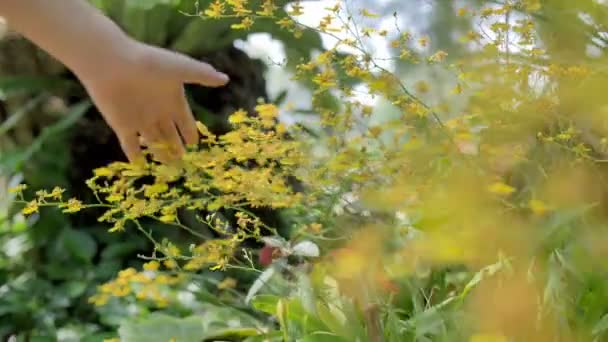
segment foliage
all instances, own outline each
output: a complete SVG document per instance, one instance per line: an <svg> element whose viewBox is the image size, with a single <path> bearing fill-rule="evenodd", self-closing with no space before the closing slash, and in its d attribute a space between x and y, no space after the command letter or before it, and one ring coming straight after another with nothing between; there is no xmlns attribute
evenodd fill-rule
<svg viewBox="0 0 608 342"><path fill-rule="evenodd" d="M371 9L353 10L348 1L330 5L314 28L297 21L305 9L298 0L283 9L273 1L220 0L196 3L202 24L221 19L240 35L262 23L275 23L297 40L306 29L335 37L335 46L295 65L295 79L313 88L312 109L318 120L287 126L279 121L279 108L261 101L253 114L239 109L228 119L235 129L218 137L199 122L201 140L179 161L170 165L113 163L98 169L87 184L97 200L90 203L64 196L62 187L28 194L24 184L13 189L27 216L49 205L70 214L101 208L99 221L112 223L107 229L114 235L135 230L149 240L152 247L143 265L125 269L88 299L100 314L112 307L133 307L129 313L107 315L120 325L116 336L122 341L212 340L225 339L256 341L603 341L608 325L605 256L606 192L604 169L606 146L605 54L607 5L596 1L522 0L499 2L470 1L464 7L452 6L452 15L472 24L450 48L435 47L428 36L411 32L400 25L398 11L391 29L375 25L381 18ZM83 234L63 231L74 260L89 260L95 244ZM286 234L259 218L257 209L279 210L293 225ZM450 84L438 84L425 74L412 82L399 71L421 68L441 71ZM389 39L392 56L377 58L367 48L374 36ZM176 240L156 238L165 230L183 230L190 236ZM342 100L338 106L323 100L328 93ZM204 225L204 230L183 221L187 216ZM361 103L361 92L377 101L373 104ZM265 244L259 251L252 242Z"/></svg>

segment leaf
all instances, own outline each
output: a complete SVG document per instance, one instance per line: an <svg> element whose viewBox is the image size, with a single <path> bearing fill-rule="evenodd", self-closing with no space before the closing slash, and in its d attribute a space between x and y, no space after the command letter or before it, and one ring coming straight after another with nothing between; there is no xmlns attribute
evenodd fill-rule
<svg viewBox="0 0 608 342"><path fill-rule="evenodd" d="M489 276L492 276L502 269L503 269L506 264L505 260L499 260L499 261L483 268L475 274L469 282L465 286L460 296L461 300L474 288L484 279Z"/></svg>
<svg viewBox="0 0 608 342"><path fill-rule="evenodd" d="M608 329L608 314L605 314L594 326L592 330L592 334L595 335L599 335L601 334Z"/></svg>
<svg viewBox="0 0 608 342"><path fill-rule="evenodd" d="M210 341L227 340L241 340L245 338L253 336L257 336L261 334L261 330L254 328L227 328L208 335L205 339Z"/></svg>
<svg viewBox="0 0 608 342"><path fill-rule="evenodd" d="M255 309L268 314L274 315L276 311L276 306L278 302L279 298L273 295L258 295L251 300L251 304Z"/></svg>
<svg viewBox="0 0 608 342"><path fill-rule="evenodd" d="M298 341L305 342L332 342L347 341L347 340L328 332L318 331L311 334L305 336L300 340Z"/></svg>
<svg viewBox="0 0 608 342"><path fill-rule="evenodd" d="M25 117L29 113L37 107L45 98L44 96L38 96L25 103L13 113L3 122L0 125L0 136L4 135L8 131L16 126L19 121Z"/></svg>
<svg viewBox="0 0 608 342"><path fill-rule="evenodd" d="M286 90L284 90L277 94L277 96L270 102L278 105L282 105L285 101L287 97L288 93L288 91Z"/></svg>
<svg viewBox="0 0 608 342"><path fill-rule="evenodd" d="M334 333L344 337L352 337L348 330L344 323L344 316L340 317L336 317L334 314L325 304L318 302L317 305L317 313L320 320L324 324Z"/></svg>
<svg viewBox="0 0 608 342"><path fill-rule="evenodd" d="M16 93L42 91L47 91L51 89L64 88L64 89L72 87L77 84L72 81L68 81L57 77L47 76L23 76L7 77L3 76L0 80L0 93L4 96L9 96Z"/></svg>
<svg viewBox="0 0 608 342"><path fill-rule="evenodd" d="M132 254L140 248L141 248L140 244L136 241L126 241L122 242L117 242L110 245L105 248L101 253L101 260L119 259L124 258L130 254Z"/></svg>
<svg viewBox="0 0 608 342"><path fill-rule="evenodd" d="M276 271L275 266L271 266L264 271L254 282L250 288L244 301L248 304L251 300L261 289L270 279Z"/></svg>
<svg viewBox="0 0 608 342"><path fill-rule="evenodd" d="M87 285L89 285L85 282L79 281L69 281L64 284L63 288L67 296L71 298L75 298L81 295L87 290Z"/></svg>
<svg viewBox="0 0 608 342"><path fill-rule="evenodd" d="M125 4L127 7L136 8L142 10L148 10L153 8L158 5L171 5L173 6L179 4L180 0L125 0Z"/></svg>
<svg viewBox="0 0 608 342"><path fill-rule="evenodd" d="M276 311L276 315L278 319L281 330L283 334L284 341L289 341L289 326L288 324L289 320L287 319L288 313L288 303L286 299L282 298L277 302Z"/></svg>
<svg viewBox="0 0 608 342"><path fill-rule="evenodd" d="M298 275L298 290L300 301L302 305L306 312L312 315L316 315L316 302L314 294L314 290L312 286L311 280L306 272Z"/></svg>
<svg viewBox="0 0 608 342"><path fill-rule="evenodd" d="M9 158L4 158L0 159L0 171L4 168L12 172L20 167L31 158L35 153L39 151L50 138L57 134L62 132L73 125L75 123L84 115L91 106L91 102L89 100L85 100L71 107L67 115L57 122L43 129L41 134L27 147L15 154L9 156Z"/></svg>
<svg viewBox="0 0 608 342"><path fill-rule="evenodd" d="M147 318L138 322L129 321L121 325L118 331L121 342L166 342L173 339L177 341L201 341L206 338L205 331L205 326L202 317L192 317L180 319L163 314L153 314Z"/></svg>
<svg viewBox="0 0 608 342"><path fill-rule="evenodd" d="M68 228L63 231L62 238L63 243L66 249L75 257L84 261L90 261L95 254L97 250L97 245L94 239L88 234L82 231L74 229Z"/></svg>
<svg viewBox="0 0 608 342"><path fill-rule="evenodd" d="M312 257L318 257L320 256L320 252L319 248L314 242L307 240L306 240L296 244L292 249L292 253L295 255L299 256Z"/></svg>

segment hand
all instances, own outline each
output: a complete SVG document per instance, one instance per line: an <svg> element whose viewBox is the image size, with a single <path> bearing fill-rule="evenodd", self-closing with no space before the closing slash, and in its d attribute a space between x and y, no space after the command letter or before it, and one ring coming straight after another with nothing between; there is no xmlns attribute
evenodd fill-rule
<svg viewBox="0 0 608 342"><path fill-rule="evenodd" d="M185 97L183 83L193 83L211 87L224 86L229 80L228 76L215 70L212 66L171 51L128 40L127 46L122 46L116 54L110 54L113 58L89 62L75 71L105 119L117 135L123 150L132 163L141 157L140 140L151 149L153 155L162 162L170 161L182 155L185 150L184 145L196 144L198 139L196 123Z"/></svg>

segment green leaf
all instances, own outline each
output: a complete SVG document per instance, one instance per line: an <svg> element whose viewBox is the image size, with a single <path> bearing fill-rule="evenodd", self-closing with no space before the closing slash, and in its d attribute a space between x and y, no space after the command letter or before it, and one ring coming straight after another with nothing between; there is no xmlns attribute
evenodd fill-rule
<svg viewBox="0 0 608 342"><path fill-rule="evenodd" d="M124 242L117 242L110 245L104 249L101 254L101 258L104 260L117 259L124 258L128 256L138 250L141 246L137 241L126 241Z"/></svg>
<svg viewBox="0 0 608 342"><path fill-rule="evenodd" d="M154 313L142 319L124 322L118 330L121 342L167 342L173 338L177 341L194 341L232 339L239 340L262 333L257 327L261 325L256 320L242 312L229 307L206 305L203 315L184 318L178 318L160 313Z"/></svg>
<svg viewBox="0 0 608 342"><path fill-rule="evenodd" d="M141 320L137 322L125 322L118 330L121 342L166 342L174 339L177 341L202 341L207 337L205 333L205 325L202 317L192 317L180 319L163 314L153 314L146 319Z"/></svg>
<svg viewBox="0 0 608 342"><path fill-rule="evenodd" d="M343 323L340 318L336 317L334 313L324 304L319 302L317 305L317 313L319 318L321 322L327 326L332 332L340 336L349 337L353 336L349 332L347 327Z"/></svg>
<svg viewBox="0 0 608 342"><path fill-rule="evenodd" d="M348 341L344 339L331 333L319 331L305 336L300 340L298 341L305 342L331 342Z"/></svg>
<svg viewBox="0 0 608 342"><path fill-rule="evenodd" d="M605 314L594 326L592 330L592 334L595 335L599 335L604 333L608 328L608 314Z"/></svg>
<svg viewBox="0 0 608 342"><path fill-rule="evenodd" d="M276 313L276 307L279 300L278 296L270 295L257 295L251 300L251 304L253 308L262 312L273 315Z"/></svg>
<svg viewBox="0 0 608 342"><path fill-rule="evenodd" d="M17 93L28 92L45 91L51 89L64 88L69 88L75 86L75 82L55 77L47 76L16 76L12 77L4 77L0 78L0 92L5 96L9 96Z"/></svg>
<svg viewBox="0 0 608 342"><path fill-rule="evenodd" d="M261 330L254 328L228 328L226 329L222 329L212 334L210 334L204 339L209 341L226 340L240 340L248 337L257 336L261 334Z"/></svg>
<svg viewBox="0 0 608 342"><path fill-rule="evenodd" d="M461 299L464 299L468 293L478 285L482 280L486 278L494 275L501 270L507 265L505 260L500 260L493 264L487 266L483 268L475 274L472 278L465 286L460 296Z"/></svg>
<svg viewBox="0 0 608 342"><path fill-rule="evenodd" d="M16 153L0 159L0 170L6 169L10 172L14 172L14 170L19 168L33 156L37 152L42 148L47 141L55 135L61 133L70 127L80 119L87 111L91 106L91 101L86 100L73 106L69 111L65 117L53 124L43 129L41 134L27 147Z"/></svg>
<svg viewBox="0 0 608 342"><path fill-rule="evenodd" d="M70 282L66 282L63 286L63 290L66 295L71 298L75 298L82 295L86 290L88 284L84 282L80 281L68 281Z"/></svg>
<svg viewBox="0 0 608 342"><path fill-rule="evenodd" d="M148 10L158 5L170 5L174 6L178 4L179 4L180 0L125 0L125 4L126 6L143 10Z"/></svg>
<svg viewBox="0 0 608 342"><path fill-rule="evenodd" d="M94 239L88 234L82 231L68 228L63 231L62 237L63 243L67 250L75 257L79 259L87 262L91 260L95 254L97 250L97 245Z"/></svg>

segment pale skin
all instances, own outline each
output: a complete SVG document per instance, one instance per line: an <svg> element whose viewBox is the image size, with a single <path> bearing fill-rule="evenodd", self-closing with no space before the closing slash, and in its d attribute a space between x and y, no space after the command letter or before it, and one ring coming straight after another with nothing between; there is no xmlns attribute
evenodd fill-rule
<svg viewBox="0 0 608 342"><path fill-rule="evenodd" d="M126 35L118 26L96 9L83 0L0 0L0 16L4 17L12 29L20 33L63 63L77 75L106 121L116 134L128 159L133 162L141 160L141 141L147 144L160 161L172 160L184 153L186 145L196 144L198 137L195 121L184 94L184 83L191 83L211 87L224 86L229 80L228 76L216 70L211 66L175 52L137 42Z"/></svg>

